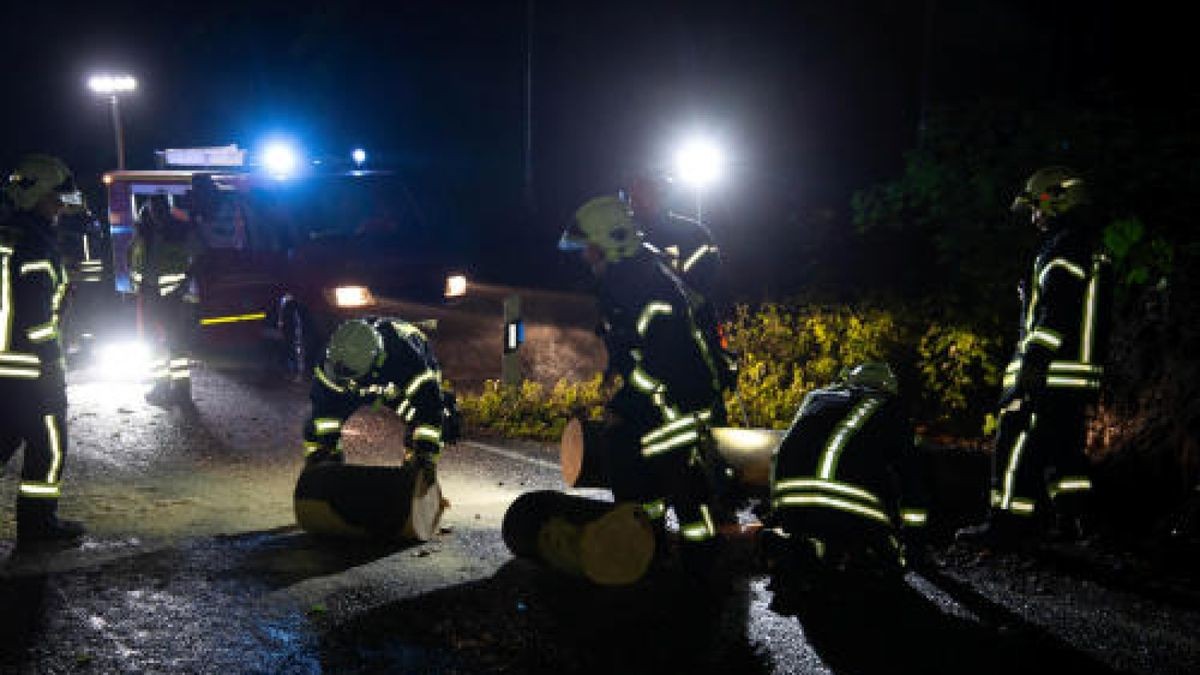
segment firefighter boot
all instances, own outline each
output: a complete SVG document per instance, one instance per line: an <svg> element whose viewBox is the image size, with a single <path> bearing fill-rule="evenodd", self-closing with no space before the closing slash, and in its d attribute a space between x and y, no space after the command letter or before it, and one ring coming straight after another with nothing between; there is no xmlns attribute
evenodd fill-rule
<svg viewBox="0 0 1200 675"><path fill-rule="evenodd" d="M56 516L57 500L51 499L31 499L19 496L17 506L17 544L59 543L74 544L85 534L86 530L80 522L61 519Z"/></svg>
<svg viewBox="0 0 1200 675"><path fill-rule="evenodd" d="M156 407L169 408L173 402L172 392L168 381L164 379L160 380L156 380L152 388L146 393L144 397L147 403Z"/></svg>
<svg viewBox="0 0 1200 675"><path fill-rule="evenodd" d="M194 405L193 403L191 387L191 379L190 377L172 381L170 388L170 399L173 404L182 407L189 407Z"/></svg>

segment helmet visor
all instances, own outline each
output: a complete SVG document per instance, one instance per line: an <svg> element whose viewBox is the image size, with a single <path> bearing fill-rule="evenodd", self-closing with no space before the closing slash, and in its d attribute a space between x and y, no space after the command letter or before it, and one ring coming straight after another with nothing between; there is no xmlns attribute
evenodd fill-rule
<svg viewBox="0 0 1200 675"><path fill-rule="evenodd" d="M563 233L558 243L558 250L566 252L572 252L584 250L589 240L576 220Z"/></svg>
<svg viewBox="0 0 1200 675"><path fill-rule="evenodd" d="M54 190L59 196L61 203L67 206L82 206L83 202L82 195L75 182L72 175L68 173L61 183L55 186Z"/></svg>

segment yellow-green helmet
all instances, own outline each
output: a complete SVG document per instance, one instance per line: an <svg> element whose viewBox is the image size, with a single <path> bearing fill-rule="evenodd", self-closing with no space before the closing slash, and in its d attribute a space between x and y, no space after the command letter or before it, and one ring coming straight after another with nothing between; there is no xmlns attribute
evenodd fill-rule
<svg viewBox="0 0 1200 675"><path fill-rule="evenodd" d="M3 194L18 211L30 211L48 195L55 194L65 206L82 206L82 196L75 183L72 173L65 163L58 158L42 154L32 154L22 157L7 178L3 187Z"/></svg>
<svg viewBox="0 0 1200 675"><path fill-rule="evenodd" d="M1013 210L1029 209L1042 218L1049 218L1061 215L1079 206L1090 202L1085 183L1079 173L1065 166L1053 166L1040 169L1030 176L1025 185L1024 189L1015 199L1012 206Z"/></svg>
<svg viewBox="0 0 1200 675"><path fill-rule="evenodd" d="M844 384L888 393L894 395L898 394L898 382L895 375L889 365L884 362L866 362L842 371L840 378Z"/></svg>
<svg viewBox="0 0 1200 675"><path fill-rule="evenodd" d="M602 196L588 201L576 211L573 222L564 232L559 242L559 249L565 251L576 251L585 249L589 245L594 245L602 251L607 262L614 262L636 255L641 248L642 234L635 225L632 213L628 205L615 196Z"/></svg>
<svg viewBox="0 0 1200 675"><path fill-rule="evenodd" d="M356 319L341 324L330 337L323 369L326 376L339 385L351 384L362 380L381 364L386 356L382 337L373 325L364 320Z"/></svg>

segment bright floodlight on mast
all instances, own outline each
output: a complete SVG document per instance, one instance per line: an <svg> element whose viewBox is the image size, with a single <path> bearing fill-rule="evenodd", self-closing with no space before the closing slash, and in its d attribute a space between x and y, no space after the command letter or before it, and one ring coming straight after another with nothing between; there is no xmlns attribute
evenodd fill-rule
<svg viewBox="0 0 1200 675"><path fill-rule="evenodd" d="M98 74L90 77L88 81L89 88L96 94L109 97L111 104L112 115L116 145L118 169L125 169L125 163L124 140L119 108L119 99L121 95L131 93L137 89L137 81L133 76L127 75Z"/></svg>

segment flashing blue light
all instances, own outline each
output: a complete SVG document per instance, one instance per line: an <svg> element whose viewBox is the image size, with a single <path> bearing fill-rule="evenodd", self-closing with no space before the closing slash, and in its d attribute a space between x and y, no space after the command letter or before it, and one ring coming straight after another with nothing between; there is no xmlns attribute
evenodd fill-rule
<svg viewBox="0 0 1200 675"><path fill-rule="evenodd" d="M284 178L295 172L298 165L298 156L296 150L289 145L281 142L275 142L267 146L262 153L262 163L269 173L278 178Z"/></svg>
<svg viewBox="0 0 1200 675"><path fill-rule="evenodd" d="M360 166L366 162L367 154L365 150L361 148L357 148L352 151L352 158L356 165Z"/></svg>

